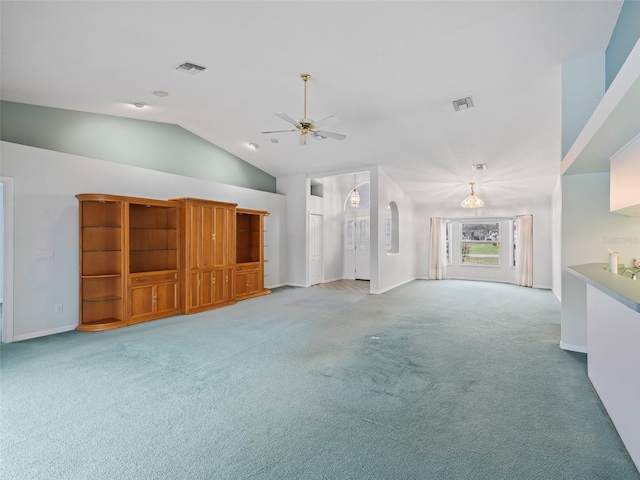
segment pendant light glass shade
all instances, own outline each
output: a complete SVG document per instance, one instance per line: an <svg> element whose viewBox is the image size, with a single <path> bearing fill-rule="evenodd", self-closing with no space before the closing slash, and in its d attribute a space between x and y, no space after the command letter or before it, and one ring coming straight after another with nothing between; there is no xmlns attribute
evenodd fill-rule
<svg viewBox="0 0 640 480"><path fill-rule="evenodd" d="M360 204L360 194L358 193L356 188L354 187L349 196L349 202L352 207L358 208Z"/></svg>
<svg viewBox="0 0 640 480"><path fill-rule="evenodd" d="M359 208L360 202L360 195L356 188L356 176L354 173L354 187L350 194L349 195L349 203L352 207L357 208Z"/></svg>
<svg viewBox="0 0 640 480"><path fill-rule="evenodd" d="M461 202L461 206L464 208L480 208L484 206L484 202L476 196L474 192L474 188L475 182L470 182L471 190L471 194L466 199Z"/></svg>

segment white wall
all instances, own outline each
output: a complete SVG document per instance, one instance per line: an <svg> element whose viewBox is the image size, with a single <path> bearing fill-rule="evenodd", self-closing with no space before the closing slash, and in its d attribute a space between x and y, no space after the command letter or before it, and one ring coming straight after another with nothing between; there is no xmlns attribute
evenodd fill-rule
<svg viewBox="0 0 640 480"><path fill-rule="evenodd" d="M382 169L374 168L371 172L371 209L370 214L371 236L371 248L374 253L371 266L371 282L370 289L371 293L382 293L413 280L417 277L417 230L416 205ZM385 236L386 236L385 225L388 205L392 200L397 204L399 213L399 254L387 254Z"/></svg>
<svg viewBox="0 0 640 480"><path fill-rule="evenodd" d="M270 261L265 265L266 286L271 287L283 284L284 267L287 251L286 220L286 198L280 195L98 160L3 142L0 146L2 157L2 175L14 178L15 212L13 341L76 328L78 321L78 204L75 195L79 193L104 193L163 199L187 196L238 203L241 207L268 210L272 213L266 218L265 257ZM39 251L54 251L52 260L37 260L34 255ZM54 313L55 304L64 304L63 313Z"/></svg>
<svg viewBox="0 0 640 480"><path fill-rule="evenodd" d="M484 218L514 217L518 215L533 214L533 288L552 288L552 268L551 197L542 196L537 198L515 199L508 205L497 207L486 206L480 209L469 211L457 205L418 205L418 234L419 244L418 248L419 278L428 278L430 219L436 217L451 219L461 218L482 220ZM465 274L465 278L489 281L505 281L503 274L496 269L477 267L464 267L469 273Z"/></svg>
<svg viewBox="0 0 640 480"><path fill-rule="evenodd" d="M287 262L286 273L284 277L286 284L294 286L305 287L309 286L308 279L308 225L307 196L310 189L310 180L302 175L277 178L276 187L277 192L286 196L286 235L288 248L286 256Z"/></svg>
<svg viewBox="0 0 640 480"><path fill-rule="evenodd" d="M592 263L608 263L608 248L620 252L620 262L630 267L633 257L640 255L640 217L629 217L609 212L609 173L593 173L595 174L567 175L562 177L562 296L561 345L564 349L587 352L587 343L586 284L567 271L568 266Z"/></svg>
<svg viewBox="0 0 640 480"><path fill-rule="evenodd" d="M626 145L619 151L611 157L610 164L610 182L611 186L610 199L610 210L613 211L627 209L619 213L630 214L633 209L638 215L640 212L640 135L637 135L633 140Z"/></svg>
<svg viewBox="0 0 640 480"><path fill-rule="evenodd" d="M0 303L4 302L3 301L4 289L4 258L3 260L4 252L4 237L5 233L4 224L4 186L2 182L0 182Z"/></svg>

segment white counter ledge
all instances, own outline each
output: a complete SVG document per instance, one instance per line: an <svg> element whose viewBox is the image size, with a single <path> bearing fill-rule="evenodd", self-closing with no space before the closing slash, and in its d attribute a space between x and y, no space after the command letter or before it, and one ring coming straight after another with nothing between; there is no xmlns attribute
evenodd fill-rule
<svg viewBox="0 0 640 480"><path fill-rule="evenodd" d="M636 312L640 312L640 279L634 281L629 278L609 271L607 263L593 263L568 267L571 273L613 298Z"/></svg>
<svg viewBox="0 0 640 480"><path fill-rule="evenodd" d="M640 280L635 280L610 272L607 264L588 264L569 267L572 273L586 282L587 340L587 359L588 375L601 400L636 466L640 471Z"/></svg>

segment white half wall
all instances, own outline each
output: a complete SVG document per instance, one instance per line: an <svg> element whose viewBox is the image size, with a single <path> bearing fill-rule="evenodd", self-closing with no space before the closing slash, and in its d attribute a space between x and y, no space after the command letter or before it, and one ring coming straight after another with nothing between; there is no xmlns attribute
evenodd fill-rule
<svg viewBox="0 0 640 480"><path fill-rule="evenodd" d="M271 215L265 219L265 256L269 261L265 266L265 284L268 288L284 284L284 268L287 251L286 198L281 195L253 190L156 171L9 143L3 141L0 145L2 157L2 175L14 178L14 229L15 245L13 254L14 266L14 305L13 340L25 339L75 328L78 322L78 202L74 195L80 193L103 193L162 199L181 197L193 197L238 203L240 207L270 211ZM53 259L36 260L36 252L53 251ZM53 313L56 304L63 304L63 313Z"/></svg>
<svg viewBox="0 0 640 480"><path fill-rule="evenodd" d="M376 167L371 170L371 208L370 212L371 246L373 252L371 268L371 280L370 289L371 293L382 293L409 282L417 278L417 229L416 208L415 204L383 170ZM386 234L385 227L388 204L393 201L397 204L399 215L399 253L387 255L385 238Z"/></svg>

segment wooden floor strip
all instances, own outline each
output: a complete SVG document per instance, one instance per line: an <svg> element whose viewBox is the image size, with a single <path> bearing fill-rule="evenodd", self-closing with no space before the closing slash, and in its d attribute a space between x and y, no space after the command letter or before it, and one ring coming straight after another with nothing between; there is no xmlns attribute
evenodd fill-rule
<svg viewBox="0 0 640 480"><path fill-rule="evenodd" d="M324 289L344 291L352 293L364 293L368 294L370 287L370 282L362 280L339 280L331 282L318 284L311 287Z"/></svg>

